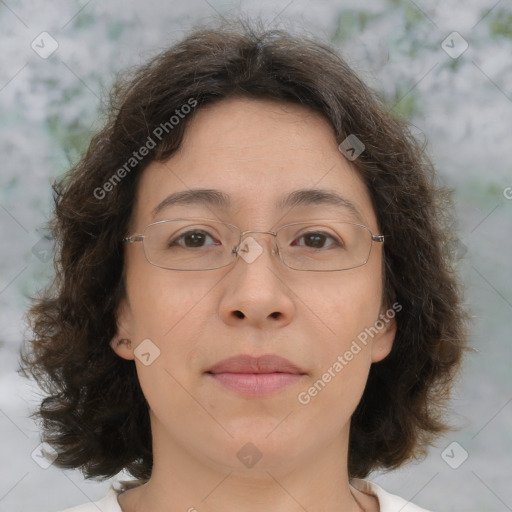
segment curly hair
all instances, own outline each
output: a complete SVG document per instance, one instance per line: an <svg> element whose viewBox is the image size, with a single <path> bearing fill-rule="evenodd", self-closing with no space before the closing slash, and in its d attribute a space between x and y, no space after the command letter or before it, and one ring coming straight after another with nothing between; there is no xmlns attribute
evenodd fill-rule
<svg viewBox="0 0 512 512"><path fill-rule="evenodd" d="M22 373L32 375L46 395L32 416L42 419L43 440L57 450L56 467L80 469L87 478L107 479L124 470L140 481L149 480L153 462L149 408L138 381L135 364L116 356L109 343L116 333L116 309L126 292L122 237L127 234L139 177L151 161L165 161L179 148L193 111L166 133L146 157L127 169L126 164L140 147L192 97L198 107L234 96L269 99L303 105L328 119L340 144L351 133L364 142L365 150L353 163L368 188L381 232L387 235L383 255L384 299L389 305L396 301L403 307L396 315L397 332L391 352L383 361L372 364L365 390L351 420L348 463L349 477L363 478L376 469L392 469L427 453L427 448L442 433L451 429L445 417L447 403L466 348L469 315L462 303L463 290L455 271L455 257L458 241L453 221L451 191L440 183L424 147L413 137L407 122L388 110L382 97L363 82L331 46L312 37L295 36L284 30L269 30L256 23L240 20L196 27L184 39L118 78L111 91L105 122L78 163L53 184L55 208L48 225L55 242L54 278L33 300L25 316L33 334L21 351ZM112 184L115 173L123 178Z"/></svg>

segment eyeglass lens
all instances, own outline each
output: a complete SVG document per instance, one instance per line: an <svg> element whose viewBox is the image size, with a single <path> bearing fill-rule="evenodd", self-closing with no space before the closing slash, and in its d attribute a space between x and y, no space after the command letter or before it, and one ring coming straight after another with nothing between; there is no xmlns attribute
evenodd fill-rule
<svg viewBox="0 0 512 512"><path fill-rule="evenodd" d="M248 247L253 251L259 246L263 248L263 244L257 242L258 237L270 235L261 233L249 233L240 241L240 230L234 226L223 222L205 219L178 219L158 222L150 225L144 230L144 248L146 256L150 263L159 267L178 270L206 270L224 267L233 262L237 254L246 259ZM276 241L281 259L285 265L298 270L308 270L327 271L348 269L363 265L367 262L372 244L371 233L366 227L357 224L332 220L314 220L305 222L294 223L280 227L277 231Z"/></svg>

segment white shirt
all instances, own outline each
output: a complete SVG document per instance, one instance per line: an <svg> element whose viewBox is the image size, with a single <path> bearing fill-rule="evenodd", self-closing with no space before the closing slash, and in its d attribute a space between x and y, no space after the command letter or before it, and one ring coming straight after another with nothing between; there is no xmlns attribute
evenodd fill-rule
<svg viewBox="0 0 512 512"><path fill-rule="evenodd" d="M407 501L400 497L388 493L375 483L366 480L358 479L352 479L350 484L358 490L365 493L377 497L379 504L380 512L430 512ZM117 497L119 492L111 485L107 495L98 501L91 503L81 505L61 511L62 512L123 512L118 502Z"/></svg>

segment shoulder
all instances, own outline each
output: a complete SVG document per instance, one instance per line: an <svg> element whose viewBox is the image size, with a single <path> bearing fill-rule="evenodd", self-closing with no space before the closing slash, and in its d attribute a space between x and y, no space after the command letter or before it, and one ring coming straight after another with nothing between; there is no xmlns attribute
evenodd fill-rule
<svg viewBox="0 0 512 512"><path fill-rule="evenodd" d="M107 494L101 499L97 501L84 504L69 508L59 512L122 512L122 511L117 500L118 492L120 491L116 491L112 485Z"/></svg>
<svg viewBox="0 0 512 512"><path fill-rule="evenodd" d="M398 496L389 493L376 484L367 480L359 479L351 479L350 484L358 490L365 493L376 497L379 503L380 512L430 512L425 509L421 508Z"/></svg>

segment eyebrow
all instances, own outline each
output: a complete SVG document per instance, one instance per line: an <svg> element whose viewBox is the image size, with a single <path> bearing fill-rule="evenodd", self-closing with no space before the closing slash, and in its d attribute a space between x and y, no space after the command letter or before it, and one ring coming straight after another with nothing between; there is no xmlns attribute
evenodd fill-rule
<svg viewBox="0 0 512 512"><path fill-rule="evenodd" d="M334 191L321 189L299 189L292 192L279 198L276 204L278 209L290 209L294 207L305 206L325 205L334 206L346 209L362 221L362 217L355 205L349 200L343 197ZM212 189L196 188L172 193L158 204L152 211L153 220L159 212L168 207L178 205L205 205L220 209L229 209L232 204L231 197L227 194L219 190Z"/></svg>

